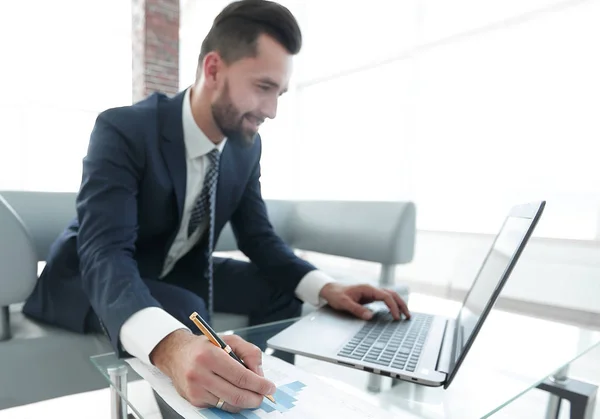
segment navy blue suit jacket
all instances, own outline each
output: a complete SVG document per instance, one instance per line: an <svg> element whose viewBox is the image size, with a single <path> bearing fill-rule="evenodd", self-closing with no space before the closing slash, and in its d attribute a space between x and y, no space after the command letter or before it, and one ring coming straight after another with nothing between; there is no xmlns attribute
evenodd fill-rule
<svg viewBox="0 0 600 419"><path fill-rule="evenodd" d="M54 243L48 256L46 266L33 292L24 305L24 313L36 319L79 332L84 332L85 319L91 307L101 320L115 349L119 349L118 338L121 326L131 315L143 308L160 305L150 293L142 278L157 279L161 272L165 258L180 226L186 190L186 160L182 123L182 103L184 92L172 98L157 93L132 106L110 109L100 114L93 129L83 167L82 183L77 198L77 216ZM229 139L222 152L217 190L215 225L215 243L226 222L230 221L240 249L269 277L277 279L277 287L292 293L304 275L315 268L297 257L274 232L268 219L259 184L260 170L261 141L258 137L252 145L245 145L235 139ZM199 243L175 265L173 274L184 272L200 281L207 261L203 255L206 240Z"/></svg>

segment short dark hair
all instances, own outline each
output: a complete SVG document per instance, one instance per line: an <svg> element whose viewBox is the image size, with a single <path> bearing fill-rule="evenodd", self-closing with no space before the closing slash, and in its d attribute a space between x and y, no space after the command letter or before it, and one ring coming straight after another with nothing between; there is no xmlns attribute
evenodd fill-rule
<svg viewBox="0 0 600 419"><path fill-rule="evenodd" d="M240 0L231 3L224 8L214 20L211 28L203 42L198 61L198 75L205 56L212 51L217 51L225 62L229 64L243 58L257 56L257 40L260 35L265 34L271 37L281 44L289 53L295 55L300 51L302 43L302 35L297 21L291 12L285 7L273 1L265 0Z"/></svg>

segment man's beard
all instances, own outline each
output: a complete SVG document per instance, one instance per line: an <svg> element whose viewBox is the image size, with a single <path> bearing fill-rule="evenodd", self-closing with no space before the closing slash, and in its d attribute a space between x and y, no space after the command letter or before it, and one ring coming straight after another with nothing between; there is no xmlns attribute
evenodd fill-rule
<svg viewBox="0 0 600 419"><path fill-rule="evenodd" d="M226 83L222 94L211 107L213 118L216 124L220 130L229 140L238 141L245 145L251 145L254 143L257 133L256 131L245 129L243 124L245 115L241 115L239 111L234 106L230 98L228 84Z"/></svg>

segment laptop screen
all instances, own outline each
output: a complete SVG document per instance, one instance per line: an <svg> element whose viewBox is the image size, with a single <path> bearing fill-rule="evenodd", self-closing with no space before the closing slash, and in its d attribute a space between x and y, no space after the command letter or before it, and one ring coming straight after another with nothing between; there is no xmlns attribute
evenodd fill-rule
<svg viewBox="0 0 600 419"><path fill-rule="evenodd" d="M458 359L469 341L495 292L502 282L514 258L532 225L534 219L510 216L506 220L500 232L497 236L468 294L458 315L455 354Z"/></svg>

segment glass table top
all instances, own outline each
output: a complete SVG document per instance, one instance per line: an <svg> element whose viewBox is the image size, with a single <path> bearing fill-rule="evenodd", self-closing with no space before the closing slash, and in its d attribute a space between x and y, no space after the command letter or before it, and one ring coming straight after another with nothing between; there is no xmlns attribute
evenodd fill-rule
<svg viewBox="0 0 600 419"><path fill-rule="evenodd" d="M370 392L367 385L372 374L359 370L302 356L296 356L295 365L339 389L389 412L389 417L416 418L484 418L490 416L535 387L558 370L600 345L600 332L575 326L507 312L496 309L492 311L454 380L448 389L427 387L408 382L396 381L386 377L381 378L381 389L377 392ZM460 307L458 302L433 297L411 294L410 301L410 311L453 316ZM224 332L237 334L251 342L264 341L298 320L291 320ZM127 382L142 380L125 360L117 358L114 353L92 356L91 361L110 383L109 369L121 366L128 369ZM133 414L142 419L144 408L127 394L123 395ZM540 406L541 413L545 406Z"/></svg>

